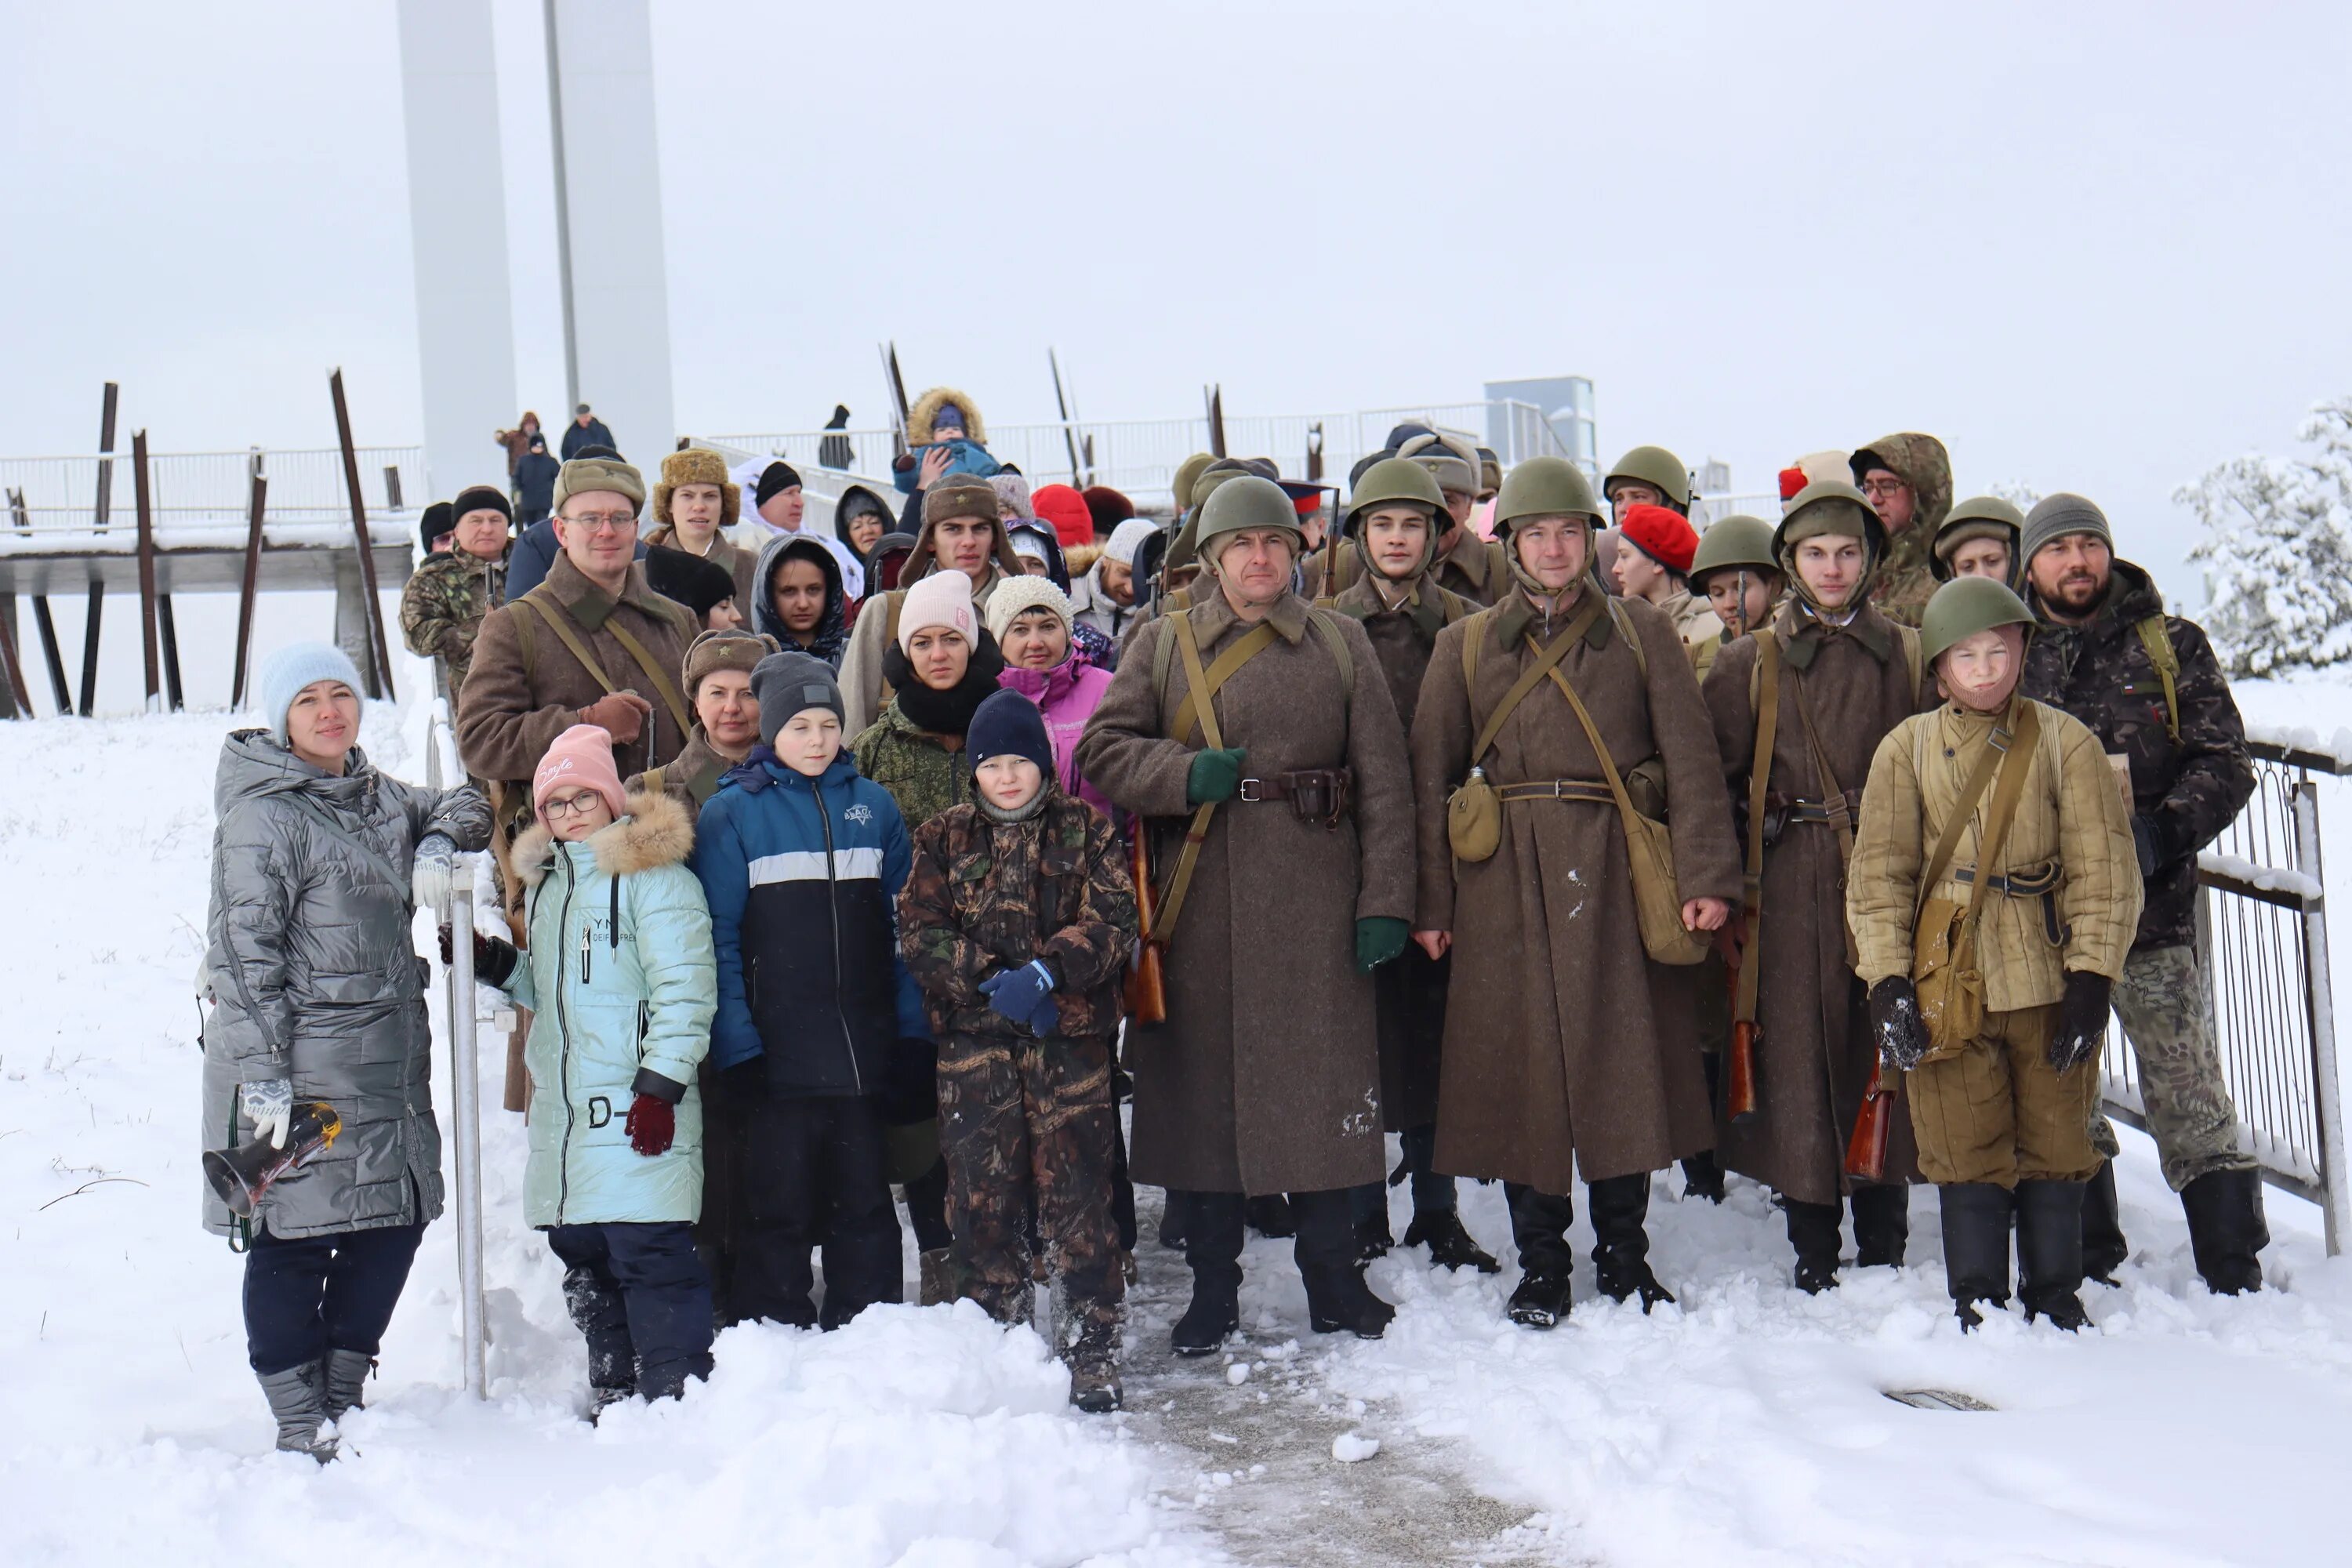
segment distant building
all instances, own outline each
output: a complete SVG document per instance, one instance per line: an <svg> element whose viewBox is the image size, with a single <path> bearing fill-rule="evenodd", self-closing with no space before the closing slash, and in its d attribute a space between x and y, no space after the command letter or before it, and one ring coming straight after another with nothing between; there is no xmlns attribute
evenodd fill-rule
<svg viewBox="0 0 2352 1568"><path fill-rule="evenodd" d="M1592 381L1580 375L1488 382L1484 388L1488 405L1488 442L1507 465L1555 450L1570 457L1597 480L1599 472ZM1528 416L1520 410L1504 405L1511 402L1527 405L1538 411L1556 447L1540 429L1528 427Z"/></svg>

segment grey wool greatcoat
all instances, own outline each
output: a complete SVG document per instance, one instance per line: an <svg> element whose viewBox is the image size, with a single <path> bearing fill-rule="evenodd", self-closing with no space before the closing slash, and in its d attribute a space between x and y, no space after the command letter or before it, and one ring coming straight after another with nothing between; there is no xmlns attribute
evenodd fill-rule
<svg viewBox="0 0 2352 1568"><path fill-rule="evenodd" d="M1546 625L1517 584L1494 610L1441 632L1422 689L1411 741L1420 840L1417 930L1451 931L1453 962L1434 1164L1441 1173L1522 1183L1549 1194L1567 1194L1579 1170L1587 1182L1652 1171L1711 1146L1712 1121L1692 1018L1693 969L1654 964L1642 945L1622 820L1614 806L1579 801L1517 801L1505 804L1501 847L1485 862L1455 861L1446 835L1447 797L1468 773L1476 731L1535 657L1525 637L1558 637L1576 614L1572 605ZM1621 774L1656 756L1662 762L1680 899L1738 900L1741 880L1719 760L1696 678L1671 622L1644 600L1616 600L1617 610L1642 642L1647 673L1604 612L1559 666L1593 718ZM1558 686L1544 680L1510 714L1483 763L1489 782L1500 785L1605 779L1591 743ZM1465 684L1463 647L1469 635L1480 636L1475 704Z"/></svg>
<svg viewBox="0 0 2352 1568"><path fill-rule="evenodd" d="M439 1140L430 1096L431 1044L423 991L425 963L413 951L410 874L417 842L438 832L466 851L487 846L491 817L485 799L469 786L435 793L382 774L354 748L340 778L304 763L267 730L231 734L219 762L205 981L214 1002L203 1028L202 1148L238 1147L253 1137L236 1094L240 1083L290 1079L296 1101L326 1100L341 1118L341 1133L327 1150L270 1188L257 1216L272 1236L291 1238L430 1221L443 1207ZM227 1234L232 1216L206 1188L203 1206L207 1229Z"/></svg>
<svg viewBox="0 0 2352 1568"><path fill-rule="evenodd" d="M1759 1115L1746 1125L1720 1124L1717 1135L1720 1163L1800 1201L1829 1205L1842 1198L1844 1152L1875 1058L1859 983L1847 963L1845 879L1835 828L1822 823L1791 823L1764 850L1760 921L1748 934L1748 958L1760 963L1755 1056ZM1791 602L1773 620L1782 651L1779 707L1768 789L1785 799L1823 800L1798 700L1809 710L1839 789L1859 792L1883 737L1920 708L1898 627L1876 608L1865 607L1843 628L1830 627ZM1721 648L1704 688L1732 797L1744 803L1750 786L1759 718L1749 692L1757 688L1758 643L1751 636ZM1907 1116L1892 1117L1885 1179L1896 1183L1916 1180L1916 1149ZM1922 672L1925 703L1935 706L1932 676Z"/></svg>
<svg viewBox="0 0 2352 1568"><path fill-rule="evenodd" d="M1277 638L1224 683L1213 700L1227 747L1245 748L1244 778L1343 765L1352 771L1351 810L1336 829L1296 818L1288 802L1231 800L1217 807L1164 963L1168 1021L1129 1028L1128 1047L1136 1079L1132 1163L1136 1180L1181 1190L1260 1194L1331 1190L1380 1181L1384 1172L1372 980L1354 967L1355 921L1365 917L1410 918L1412 895L1412 799L1402 730L1370 646L1358 624L1322 611L1351 652L1353 694L1346 699L1334 649L1308 622L1309 605L1294 594L1269 612ZM1165 694L1155 689L1156 647L1171 626L1164 616L1140 628L1079 743L1079 771L1116 804L1152 820L1153 874L1164 886L1191 813L1185 786L1201 736L1170 740L1167 730L1189 689L1182 658L1171 649ZM1188 612L1206 668L1224 646L1251 631L1212 584Z"/></svg>

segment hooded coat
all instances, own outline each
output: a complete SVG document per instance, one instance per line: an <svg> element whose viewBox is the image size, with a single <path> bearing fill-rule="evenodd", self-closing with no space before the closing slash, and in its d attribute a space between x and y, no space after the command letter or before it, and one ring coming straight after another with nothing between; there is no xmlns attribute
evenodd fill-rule
<svg viewBox="0 0 2352 1568"><path fill-rule="evenodd" d="M984 479L999 473L1003 466L985 448L985 426L973 401L955 388L942 386L931 388L919 395L908 410L906 433L908 453L895 463L894 484L903 495L914 496L921 461L928 448L942 444L950 449L950 459L945 474L967 474ZM965 416L964 437L940 442L934 427L940 412L951 404Z"/></svg>
<svg viewBox="0 0 2352 1568"><path fill-rule="evenodd" d="M1485 862L1456 861L1446 833L1446 800L1469 772L1475 732L1535 657L1525 639L1560 636L1517 584L1495 609L1441 631L1423 686L1411 742L1420 841L1417 929L1452 931L1452 989L1444 1040L1435 1169L1453 1174L1520 1182L1546 1194L1567 1194L1580 1170L1586 1182L1651 1171L1711 1146L1713 1123L1695 1033L1689 971L1650 962L1641 942L1623 827L1613 805L1539 800L1505 804L1501 847ZM1691 666L1669 622L1646 601L1611 600L1559 668L1587 708L1622 775L1654 757L1663 762L1680 900L1738 900L1741 878L1716 742ZM1604 780L1595 752L1557 687L1545 681L1517 706L1480 764L1495 785ZM1463 649L1469 636L1481 637L1475 702L1465 680ZM1638 660L1619 627L1642 639ZM1581 592L1601 592L1589 574Z"/></svg>
<svg viewBox="0 0 2352 1568"><path fill-rule="evenodd" d="M896 643L898 610L906 590L940 567L936 555L933 520L925 516L914 547L901 568L898 587L862 605L839 666L845 733L855 737L874 722L887 699L882 667L885 652ZM971 591L976 617L983 624L989 597L998 581L1023 575L1023 568L1011 549L1006 525L1001 518L993 522L992 559L982 581Z"/></svg>
<svg viewBox="0 0 2352 1568"><path fill-rule="evenodd" d="M506 987L532 1017L525 1053L532 1086L524 1197L527 1224L536 1227L587 1224L693 1222L700 1212L703 1180L703 1112L696 1072L708 1051L716 982L709 919L699 883L684 864L695 838L692 819L667 794L628 795L625 816L581 842L560 842L536 823L517 839L512 858L523 892L530 937ZM675 1138L667 1152L648 1158L632 1148L625 1121L639 1091L676 1105Z"/></svg>
<svg viewBox="0 0 2352 1568"><path fill-rule="evenodd" d="M1128 1042L1137 1075L1131 1164L1136 1180L1182 1190L1258 1194L1332 1190L1380 1181L1384 1168L1372 982L1353 962L1357 920L1408 917L1412 900L1412 795L1402 727L1362 627L1290 595L1270 611L1276 639L1233 675L1213 698L1226 746L1246 749L1245 773L1262 778L1298 770L1345 767L1351 772L1352 811L1334 828L1298 818L1286 803L1227 801L1213 815L1164 965L1168 1021L1130 1026ZM1151 819L1153 868L1164 879L1192 814L1186 783L1202 735L1170 739L1168 730L1190 687L1181 657L1170 658L1164 691L1157 687L1155 647L1172 624L1163 616L1140 629L1078 747L1078 770L1115 804ZM1189 615L1204 666L1250 629L1212 584ZM1349 649L1354 679L1348 683L1311 614L1328 616Z"/></svg>
<svg viewBox="0 0 2352 1568"><path fill-rule="evenodd" d="M844 576L835 553L816 540L797 532L773 535L759 553L749 610L751 629L773 637L783 650L807 652L838 669L849 641L849 606ZM824 574L826 601L811 641L804 644L788 630L774 606L772 586L775 575L788 557L811 562Z"/></svg>
<svg viewBox="0 0 2352 1568"><path fill-rule="evenodd" d="M852 541L848 527L854 500L861 499L869 502L886 534L895 527L897 514L883 497L866 486L854 484L845 488L833 508L833 533L843 548L856 557L863 570L865 590L868 593L879 592L879 586L872 573L867 552L859 549Z"/></svg>
<svg viewBox="0 0 2352 1568"><path fill-rule="evenodd" d="M1868 468L1884 468L1910 486L1915 499L1911 526L1889 539L1885 557L1877 565L1870 602L1891 619L1916 628L1938 583L1933 570L1933 543L1936 531L1950 510L1954 497L1949 458L1942 443L1933 436L1905 432L1858 447L1849 459L1853 482L1858 486Z"/></svg>
<svg viewBox="0 0 2352 1568"><path fill-rule="evenodd" d="M463 851L484 848L490 834L488 803L470 786L434 793L389 777L353 748L339 778L306 763L268 731L247 730L227 737L218 762L205 987L213 1003L203 1027L202 1148L235 1149L254 1136L236 1093L242 1083L290 1079L296 1100L326 1100L341 1117L341 1132L329 1148L272 1186L257 1216L272 1236L291 1238L418 1223L437 1217L443 1202L439 1137L430 1096L431 1039L422 992L427 966L413 951L410 874L418 841L441 833ZM233 1219L207 1188L203 1212L207 1229L228 1235Z"/></svg>
<svg viewBox="0 0 2352 1568"><path fill-rule="evenodd" d="M1719 1163L1804 1203L1834 1204L1845 1189L1843 1156L1876 1058L1859 983L1847 959L1845 872L1834 828L1822 823L1790 823L1764 850L1760 929L1749 931L1744 962L1759 963L1755 1069L1759 1114L1748 1123L1719 1122L1715 1134ZM1824 801L1800 704L1810 712L1838 788L1857 799L1881 741L1902 721L1937 701L1932 675L1923 671L1916 689L1900 627L1867 605L1843 627L1830 626L1793 600L1780 608L1772 623L1782 654L1769 791L1783 800ZM1758 642L1749 636L1719 651L1703 687L1736 816L1745 816L1757 737ZM1916 1149L1907 1118L1895 1117L1885 1176L1889 1183L1917 1180Z"/></svg>
<svg viewBox="0 0 2352 1568"><path fill-rule="evenodd" d="M2146 899L2135 946L2178 946L2194 942L2199 854L2228 826L2252 794L2255 779L2240 713L2205 633L2192 621L2165 615L2161 595L2144 568L2116 559L2107 596L2091 621L2077 626L2053 621L2036 595L2029 595L2040 624L2027 649L2021 691L2064 710L2093 729L2107 752L2128 759L2136 815L2150 837L2157 868L2146 878ZM2179 735L2176 741L2167 721L2164 685L2137 627L2149 617L2161 617L2179 668L2174 681Z"/></svg>

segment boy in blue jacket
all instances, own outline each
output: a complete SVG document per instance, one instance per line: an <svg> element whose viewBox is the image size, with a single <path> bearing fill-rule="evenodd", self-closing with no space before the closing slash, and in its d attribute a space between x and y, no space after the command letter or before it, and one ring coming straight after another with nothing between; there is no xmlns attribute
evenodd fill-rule
<svg viewBox="0 0 2352 1568"><path fill-rule="evenodd" d="M903 1300L899 1230L886 1180L883 1099L894 1062L931 1059L925 1007L898 953L895 906L911 865L908 830L887 792L860 775L842 749L842 700L834 670L821 659L793 651L765 658L751 675L762 742L702 808L692 864L710 909L719 996L710 1047L722 1093L740 1097L745 1133L744 1222L730 1313L809 1326L821 1321L812 1300L811 1247L822 1247L825 1290L821 1322L829 1331L874 1302Z"/></svg>

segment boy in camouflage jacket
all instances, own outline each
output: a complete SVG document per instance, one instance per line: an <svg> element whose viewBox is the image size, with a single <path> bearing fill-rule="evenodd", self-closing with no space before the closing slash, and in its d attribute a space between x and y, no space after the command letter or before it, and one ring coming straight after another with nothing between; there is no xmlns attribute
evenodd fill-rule
<svg viewBox="0 0 2352 1568"><path fill-rule="evenodd" d="M1109 822L1087 805L1056 789L1052 749L1036 708L1017 692L1001 691L980 705L968 731L978 801L954 806L919 827L898 911L902 958L926 996L938 1047L940 1142L950 1177L950 1213L967 1293L1001 1321L1025 1321L1031 1299L1031 1243L1025 1226L1034 1198L1037 1228L1055 1247L1072 1328L1058 1350L1072 1369L1072 1403L1093 1413L1117 1409L1122 1396L1115 1368L1124 1277L1110 1205L1114 1133L1111 1056L1121 1011L1121 976L1139 927L1135 891Z"/></svg>

